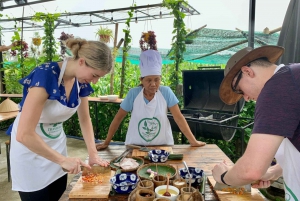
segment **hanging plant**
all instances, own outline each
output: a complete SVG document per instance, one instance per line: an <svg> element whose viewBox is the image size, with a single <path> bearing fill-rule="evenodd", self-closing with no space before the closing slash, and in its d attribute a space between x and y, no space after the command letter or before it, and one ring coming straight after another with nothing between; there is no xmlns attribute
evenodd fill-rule
<svg viewBox="0 0 300 201"><path fill-rule="evenodd" d="M11 42L14 43L14 46L12 47L10 52L11 56L17 56L19 61L22 57L27 58L28 56L28 45L25 41L21 41L21 38L19 32L22 30L19 28L18 27L16 31L14 31L14 35L12 37Z"/></svg>
<svg viewBox="0 0 300 201"><path fill-rule="evenodd" d="M72 34L66 34L65 32L61 32L61 36L57 39L60 41L61 52L60 57L63 58L65 57L65 53L67 53L70 57L72 54L69 50L68 52L65 44L66 40L70 38L74 38L74 35Z"/></svg>
<svg viewBox="0 0 300 201"><path fill-rule="evenodd" d="M145 51L150 49L155 50L157 50L157 45L156 36L154 31L149 31L147 32L143 32L139 42L140 43L140 47L142 51Z"/></svg>
<svg viewBox="0 0 300 201"><path fill-rule="evenodd" d="M44 34L45 34L43 38L43 47L44 51L46 54L46 62L54 61L53 60L53 59L55 56L57 45L55 41L54 35L55 25L55 20L57 20L60 15L59 13L53 13L55 14L48 13L36 12L34 16L32 17L32 21L39 22L43 22L44 30Z"/></svg>
<svg viewBox="0 0 300 201"><path fill-rule="evenodd" d="M100 26L100 27L96 32L96 36L98 36L100 41L105 43L109 43L112 38L112 41L114 37L113 36L113 31L107 27L104 27Z"/></svg>
<svg viewBox="0 0 300 201"><path fill-rule="evenodd" d="M40 38L39 32L35 32L34 35L34 37L32 39L32 43L36 46L40 46L42 41L41 36Z"/></svg>

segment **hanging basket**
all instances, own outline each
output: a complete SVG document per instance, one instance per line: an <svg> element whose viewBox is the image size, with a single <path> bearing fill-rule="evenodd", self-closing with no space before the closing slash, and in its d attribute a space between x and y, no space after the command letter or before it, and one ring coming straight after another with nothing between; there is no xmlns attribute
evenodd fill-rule
<svg viewBox="0 0 300 201"><path fill-rule="evenodd" d="M108 35L99 35L100 41L105 43L109 43L110 41L110 36Z"/></svg>
<svg viewBox="0 0 300 201"><path fill-rule="evenodd" d="M32 41L34 45L39 46L41 45L41 38L32 38Z"/></svg>

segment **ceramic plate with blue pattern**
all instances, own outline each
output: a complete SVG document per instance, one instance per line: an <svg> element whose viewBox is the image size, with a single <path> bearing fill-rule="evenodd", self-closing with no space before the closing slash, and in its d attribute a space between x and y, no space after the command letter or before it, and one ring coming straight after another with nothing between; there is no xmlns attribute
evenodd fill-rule
<svg viewBox="0 0 300 201"><path fill-rule="evenodd" d="M132 173L121 173L115 175L110 179L110 183L111 183L113 188L117 193L124 194L132 192L136 187L137 184L139 180L136 174Z"/></svg>

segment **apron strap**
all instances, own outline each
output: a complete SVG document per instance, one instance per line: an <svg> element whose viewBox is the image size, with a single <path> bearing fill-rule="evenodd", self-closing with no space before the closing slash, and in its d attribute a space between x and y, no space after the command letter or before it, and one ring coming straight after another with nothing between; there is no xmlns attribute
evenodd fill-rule
<svg viewBox="0 0 300 201"><path fill-rule="evenodd" d="M58 87L60 85L65 71L67 65L68 59L69 58L65 58L63 62L61 70L58 81Z"/></svg>

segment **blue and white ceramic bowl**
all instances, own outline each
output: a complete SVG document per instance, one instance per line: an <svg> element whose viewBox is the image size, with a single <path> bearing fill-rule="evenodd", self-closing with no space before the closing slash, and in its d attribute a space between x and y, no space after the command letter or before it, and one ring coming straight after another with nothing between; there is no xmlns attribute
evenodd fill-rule
<svg viewBox="0 0 300 201"><path fill-rule="evenodd" d="M191 180L191 184L198 185L202 182L203 177L204 173L202 169L193 167L188 167L189 169L189 171L192 177ZM186 168L181 168L179 171L180 176L185 179L186 179L186 182L189 183L189 176L188 172Z"/></svg>
<svg viewBox="0 0 300 201"><path fill-rule="evenodd" d="M158 149L154 149L156 150L152 150L148 152L149 159L153 162L166 162L168 159L168 155L169 157L170 153L164 150Z"/></svg>
<svg viewBox="0 0 300 201"><path fill-rule="evenodd" d="M117 193L124 194L132 192L136 187L137 184L139 180L137 175L133 173L119 173L121 174L117 174L110 179L110 183L111 183L113 188Z"/></svg>

